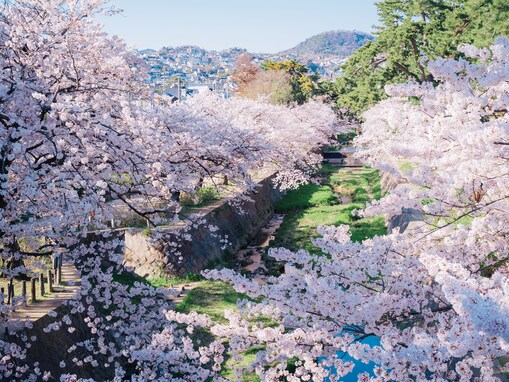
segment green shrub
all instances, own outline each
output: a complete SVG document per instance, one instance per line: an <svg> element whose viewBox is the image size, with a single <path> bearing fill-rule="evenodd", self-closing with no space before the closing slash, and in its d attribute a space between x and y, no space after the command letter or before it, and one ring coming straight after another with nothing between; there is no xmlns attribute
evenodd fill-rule
<svg viewBox="0 0 509 382"><path fill-rule="evenodd" d="M210 201L219 199L219 195L217 191L214 187L203 187L199 189L197 194L198 198L200 204Z"/></svg>
<svg viewBox="0 0 509 382"><path fill-rule="evenodd" d="M180 204L184 206L201 206L207 204L212 201L217 200L221 197L215 187L207 186L201 188L194 194L182 193L180 197Z"/></svg>

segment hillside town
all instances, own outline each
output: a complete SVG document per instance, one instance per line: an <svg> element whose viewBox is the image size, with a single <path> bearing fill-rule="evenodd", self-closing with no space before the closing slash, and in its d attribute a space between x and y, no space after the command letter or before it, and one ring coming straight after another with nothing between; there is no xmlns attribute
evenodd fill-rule
<svg viewBox="0 0 509 382"><path fill-rule="evenodd" d="M183 46L179 47L166 47L159 50L147 49L139 51L140 56L149 66L149 76L147 80L157 93L164 93L177 100L207 90L211 90L225 98L229 98L237 85L232 82L230 77L234 69L236 60L243 54L248 53L246 49L235 48L219 51L210 51L194 46ZM324 78L333 79L340 75L340 67L346 58L330 55L316 56L311 59L287 52L273 54L266 54L262 53L252 54L255 63L260 64L266 60L282 61L287 60L296 60L305 64L313 72Z"/></svg>

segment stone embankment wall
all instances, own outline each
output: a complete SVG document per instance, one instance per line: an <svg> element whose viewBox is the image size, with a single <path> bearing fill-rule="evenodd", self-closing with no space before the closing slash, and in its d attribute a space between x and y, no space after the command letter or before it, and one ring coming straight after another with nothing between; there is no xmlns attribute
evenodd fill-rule
<svg viewBox="0 0 509 382"><path fill-rule="evenodd" d="M250 239L272 217L275 203L281 198L282 193L273 187L269 178L261 182L256 192L251 195L253 202L246 202L242 204L243 213L227 203L219 201L209 208L207 213L199 218L208 220L206 224L199 225L188 232L194 240L178 242L178 236L169 229L163 240L151 240L142 229L117 230L110 232L106 238L97 233L90 233L82 244L96 246L98 251L110 255L123 253L126 265L134 267L135 272L141 275L145 275L164 272L173 275L181 276L188 272L198 273L209 265L222 258L226 251L235 252L249 243ZM29 364L37 361L43 370L50 371L54 377L64 373L77 374L80 378L92 378L96 380L112 380L115 373L114 365L104 366L108 361L106 356L96 356L101 367L94 367L88 363L78 366L71 359L76 355L67 351L75 343L98 339L91 333L86 314L77 312L70 306L63 304L54 310L56 317L44 316L33 323L33 327L27 331L28 338L35 335L38 341L28 348L25 361ZM63 316L68 316L72 322L70 326L75 329L72 333L63 328L59 330L44 330L56 321L61 321ZM168 242L179 243L178 249L184 259L180 262ZM228 236L229 245L223 250L219 237ZM108 342L117 343L113 331L105 334ZM218 230L212 233L208 225L218 226ZM13 337L8 339L23 345L22 341ZM129 366L126 359L122 367ZM65 360L65 368L59 363ZM101 242L108 243L103 249ZM101 309L97 306L97 311L100 316ZM108 264L108 256L103 261Z"/></svg>
<svg viewBox="0 0 509 382"><path fill-rule="evenodd" d="M87 314L74 311L71 307L64 304L54 310L55 318L46 315L34 322L32 327L25 333L28 338L35 336L36 340L31 347L26 348L27 352L24 361L28 365L38 362L41 370L52 372L50 381L59 381L58 376L64 373L75 374L82 378L92 378L96 381L112 380L115 375L115 367L112 363L107 368L108 360L106 355L97 354L93 357L99 362L100 367L95 367L88 363L83 363L80 367L71 360L75 357L83 356L83 349L78 348L77 353L67 351L77 343L93 340L97 341L97 336L91 333L91 324L86 321ZM60 320L65 316L69 317L71 325L74 329L72 333L67 330L66 324L58 330L44 330ZM112 332L105 332L106 343L115 343L116 339ZM25 348L23 341L15 338L6 338ZM123 366L127 366L127 359ZM61 364L62 359L66 365ZM42 382L42 377L37 380Z"/></svg>
<svg viewBox="0 0 509 382"><path fill-rule="evenodd" d="M240 209L225 202L218 202L204 215L199 218L207 222L190 229L187 233L193 240L185 240L176 233L174 228L162 233L162 238L155 240L146 230L136 229L125 230L125 243L124 262L126 266L132 267L137 274L144 276L160 273L164 273L169 275L182 276L188 273L198 273L222 259L227 252L234 253L249 243L250 240L272 216L274 212L274 205L282 196L281 192L272 186L272 176L258 183L257 191L250 195L252 202L243 202ZM217 230L212 232L208 226L216 226ZM226 238L228 242L227 246L220 240Z"/></svg>
<svg viewBox="0 0 509 382"><path fill-rule="evenodd" d="M401 214L390 217L387 222L387 233L391 233L395 228L399 228L400 233L412 228L417 222L423 222L423 216L422 212L412 208L402 208ZM387 172L381 172L381 187L383 192L386 193L390 192L400 186L407 184L403 179L399 179Z"/></svg>
<svg viewBox="0 0 509 382"><path fill-rule="evenodd" d="M398 180L394 175L388 172L380 171L380 180L381 188L383 193L387 193L394 189L399 185L401 184L405 184L405 182L401 179Z"/></svg>

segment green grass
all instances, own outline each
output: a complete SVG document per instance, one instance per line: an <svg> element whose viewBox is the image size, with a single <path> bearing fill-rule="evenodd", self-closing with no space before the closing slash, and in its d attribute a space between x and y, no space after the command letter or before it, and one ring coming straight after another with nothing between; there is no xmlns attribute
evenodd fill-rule
<svg viewBox="0 0 509 382"><path fill-rule="evenodd" d="M223 368L221 375L228 380L236 380L234 369L237 367L247 367L255 361L257 353L265 348L261 346L253 346L245 352L242 356L240 360L228 359ZM241 381L244 382L259 382L261 381L260 377L253 373L244 372Z"/></svg>
<svg viewBox="0 0 509 382"><path fill-rule="evenodd" d="M229 285L223 282L217 281L207 281L200 282L200 285L189 291L182 302L176 306L176 312L187 313L195 311L201 314L207 314L214 321L220 323L225 323L224 314L225 310L237 308L237 300L248 297L245 295L237 292Z"/></svg>
<svg viewBox="0 0 509 382"><path fill-rule="evenodd" d="M360 241L378 235L387 233L383 217L357 218L352 215L352 211L363 209L367 201L380 198L382 194L380 184L378 171L370 168L354 169L348 169L325 165L320 172L326 178L323 186L313 185L303 186L296 190L288 192L276 207L276 212L287 214L280 228L276 233L276 239L271 243L271 247L283 247L293 250L304 249L313 254L321 254L320 250L311 243L311 239L318 237L317 228L323 225L331 225L338 226L344 224L349 225L353 241ZM345 197L348 202L342 204L336 195L338 194Z"/></svg>
<svg viewBox="0 0 509 382"><path fill-rule="evenodd" d="M296 209L302 209L315 206L330 205L336 204L338 200L331 188L327 186L321 186L314 184L308 184L302 186L295 190L288 191L284 198L275 206L276 212L281 213Z"/></svg>
<svg viewBox="0 0 509 382"><path fill-rule="evenodd" d="M237 300L249 298L244 294L238 293L229 285L220 281L207 281L201 281L199 286L189 291L182 302L178 304L175 310L182 313L189 313L193 311L202 314L208 315L214 322L221 323L226 323L224 316L225 310L237 310ZM235 375L234 369L237 367L245 367L251 364L255 359L256 353L263 349L257 345L248 350L242 355L240 360L227 359L222 372L222 376L230 380L235 380ZM259 377L252 373L244 372L241 380L248 382L260 381ZM278 325L272 322L266 317L260 317L255 321L263 323L266 326ZM199 333L200 338L203 342L208 337L208 333Z"/></svg>
<svg viewBox="0 0 509 382"><path fill-rule="evenodd" d="M159 275L156 275L145 278L134 273L128 272L121 272L123 273L113 275L113 280L122 284L132 287L136 281L138 282L150 285L156 288L160 287L167 288L173 285L184 284L205 280L201 275L191 273L187 273L184 277L172 277L165 274L161 272Z"/></svg>
<svg viewBox="0 0 509 382"><path fill-rule="evenodd" d="M372 237L385 235L387 231L387 227L385 225L385 219L382 217L372 217L368 218L364 218L353 223L350 226L351 237L353 241L359 242Z"/></svg>
<svg viewBox="0 0 509 382"><path fill-rule="evenodd" d="M361 168L363 169L353 170L344 168L330 174L329 182L333 189L340 194L344 195L348 195L352 197L352 201L358 203L365 203L373 199L380 199L382 195L379 171L368 167Z"/></svg>
<svg viewBox="0 0 509 382"><path fill-rule="evenodd" d="M413 170L416 167L411 162L407 161L400 161L399 163L399 167L400 171L404 174L409 172Z"/></svg>
<svg viewBox="0 0 509 382"><path fill-rule="evenodd" d="M200 275L188 273L183 277L171 277L165 274L161 273L160 275L148 277L146 280L148 283L154 287L165 287L165 288L180 284L185 284L193 282L202 281L203 277Z"/></svg>

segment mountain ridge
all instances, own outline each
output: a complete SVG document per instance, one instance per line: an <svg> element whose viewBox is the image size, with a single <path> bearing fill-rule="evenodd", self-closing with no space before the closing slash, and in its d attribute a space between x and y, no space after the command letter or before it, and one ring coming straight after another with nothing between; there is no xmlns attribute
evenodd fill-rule
<svg viewBox="0 0 509 382"><path fill-rule="evenodd" d="M176 46L165 46L158 50L154 49L144 49L139 51L142 53L147 53L151 51L178 50L182 50L189 49L197 51L210 52L224 52L247 53L265 56L288 55L298 56L306 59L318 56L325 56L345 58L352 54L352 53L366 43L374 40L374 36L368 33L360 31L336 30L323 32L308 38L291 48L275 53L253 52L249 52L244 48L234 47L218 50L213 49L209 50L196 45L189 44Z"/></svg>
<svg viewBox="0 0 509 382"><path fill-rule="evenodd" d="M323 32L308 38L294 47L280 52L280 54L288 54L306 58L310 58L318 56L336 56L342 58L348 57L356 50L365 44L374 40L374 36L366 32L356 31L336 30L332 31Z"/></svg>

